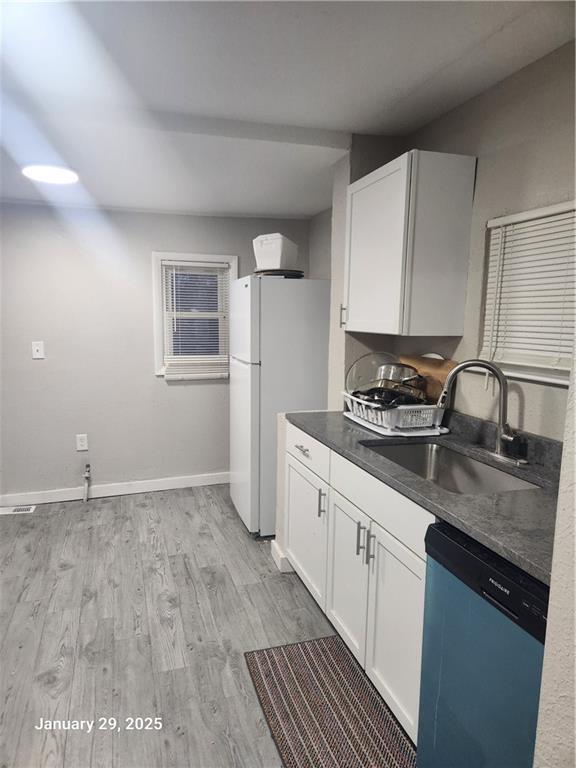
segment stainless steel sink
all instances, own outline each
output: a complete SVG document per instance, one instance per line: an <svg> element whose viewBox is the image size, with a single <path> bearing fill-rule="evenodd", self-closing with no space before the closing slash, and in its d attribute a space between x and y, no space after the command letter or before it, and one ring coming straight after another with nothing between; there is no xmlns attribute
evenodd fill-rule
<svg viewBox="0 0 576 768"><path fill-rule="evenodd" d="M537 488L538 486L457 452L443 445L428 443L389 445L367 441L360 441L364 446L410 471L450 492L464 494L488 494Z"/></svg>

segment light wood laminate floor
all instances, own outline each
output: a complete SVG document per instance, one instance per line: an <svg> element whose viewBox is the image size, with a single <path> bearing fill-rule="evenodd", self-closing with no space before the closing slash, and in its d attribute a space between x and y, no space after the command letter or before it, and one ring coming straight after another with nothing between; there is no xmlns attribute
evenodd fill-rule
<svg viewBox="0 0 576 768"><path fill-rule="evenodd" d="M271 560L269 542L256 542L248 535L230 503L227 485L187 489L41 506L32 515L0 516L0 696L0 768L211 768L237 766L273 768L281 764L253 689L244 660L244 651L333 634L333 630L295 574L280 574ZM37 730L33 727L43 720L95 720L115 717L121 730L77 731ZM162 717L163 730L125 730L127 717Z"/></svg>

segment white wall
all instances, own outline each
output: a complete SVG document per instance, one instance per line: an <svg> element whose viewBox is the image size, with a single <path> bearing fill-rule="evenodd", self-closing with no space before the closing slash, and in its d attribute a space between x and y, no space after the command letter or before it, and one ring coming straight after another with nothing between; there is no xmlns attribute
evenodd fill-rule
<svg viewBox="0 0 576 768"><path fill-rule="evenodd" d="M280 231L299 244L302 268L308 264L308 221L201 217L66 209L58 213L46 206L5 204L2 213L2 410L1 415L3 494L80 486L84 462L91 462L94 484L222 472L228 471L228 386L226 382L193 382L169 384L154 375L152 331L151 251L157 250L239 255L239 274L246 274L254 268L251 240L260 233ZM43 339L46 346L46 360L32 360L30 342ZM89 434L90 452L75 452L74 434Z"/></svg>

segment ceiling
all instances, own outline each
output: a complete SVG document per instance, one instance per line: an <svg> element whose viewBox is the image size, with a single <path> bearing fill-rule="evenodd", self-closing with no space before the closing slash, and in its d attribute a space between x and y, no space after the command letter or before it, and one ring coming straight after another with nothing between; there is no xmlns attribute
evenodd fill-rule
<svg viewBox="0 0 576 768"><path fill-rule="evenodd" d="M8 199L43 200L49 191L51 202L159 211L251 215L310 216L330 206L332 166L348 151L351 132L396 135L413 131L573 38L574 6L571 2L110 2L64 3L23 2L4 4L2 42L2 195ZM78 171L83 184L72 187L37 187L19 174L22 163L61 162Z"/></svg>

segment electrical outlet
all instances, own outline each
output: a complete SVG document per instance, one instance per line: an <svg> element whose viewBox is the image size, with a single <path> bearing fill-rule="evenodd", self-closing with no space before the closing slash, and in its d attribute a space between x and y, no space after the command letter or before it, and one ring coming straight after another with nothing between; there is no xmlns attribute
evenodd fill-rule
<svg viewBox="0 0 576 768"><path fill-rule="evenodd" d="M32 359L45 359L44 345L44 341L32 341Z"/></svg>
<svg viewBox="0 0 576 768"><path fill-rule="evenodd" d="M88 434L76 434L76 451L88 451Z"/></svg>

